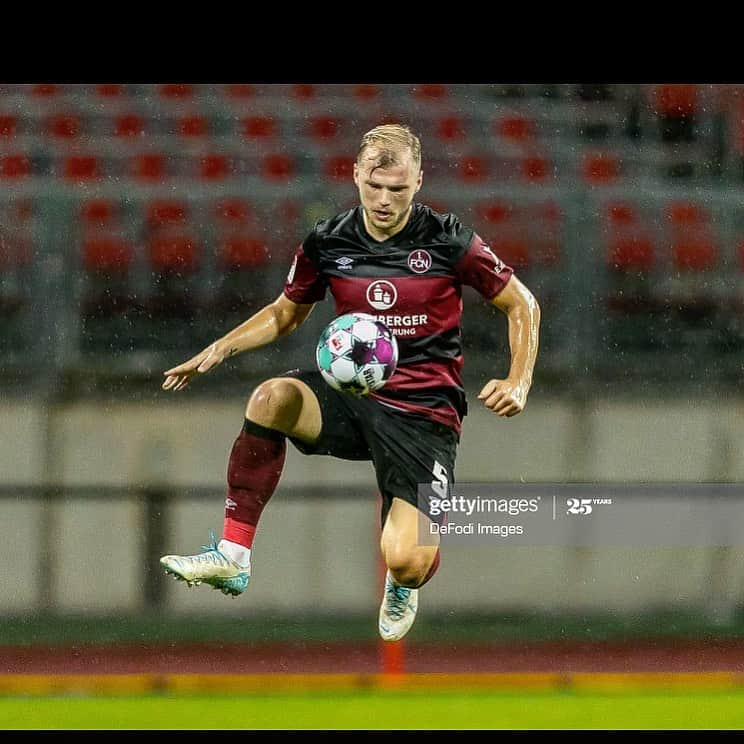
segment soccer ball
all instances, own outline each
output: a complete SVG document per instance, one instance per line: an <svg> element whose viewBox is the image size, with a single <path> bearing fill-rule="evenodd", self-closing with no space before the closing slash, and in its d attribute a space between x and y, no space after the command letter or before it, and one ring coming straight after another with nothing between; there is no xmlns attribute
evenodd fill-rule
<svg viewBox="0 0 744 744"><path fill-rule="evenodd" d="M394 373L398 359L398 347L396 339L387 326L371 315L362 313L350 313L338 317L327 326L321 335L316 350L316 362L322 376L331 387L339 391L359 396L363 396L381 388Z"/></svg>

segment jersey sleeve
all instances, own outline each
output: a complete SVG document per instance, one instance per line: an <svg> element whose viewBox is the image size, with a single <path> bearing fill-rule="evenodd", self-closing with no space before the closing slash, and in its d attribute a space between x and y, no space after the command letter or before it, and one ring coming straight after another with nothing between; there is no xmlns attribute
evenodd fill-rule
<svg viewBox="0 0 744 744"><path fill-rule="evenodd" d="M301 244L298 248L288 274L283 293L293 302L297 304L311 304L323 300L326 292L326 281L322 275L316 262L307 255L304 244Z"/></svg>
<svg viewBox="0 0 744 744"><path fill-rule="evenodd" d="M469 246L455 266L456 275L462 284L473 287L486 299L490 301L503 290L514 272L513 268L505 264L477 234L473 233Z"/></svg>

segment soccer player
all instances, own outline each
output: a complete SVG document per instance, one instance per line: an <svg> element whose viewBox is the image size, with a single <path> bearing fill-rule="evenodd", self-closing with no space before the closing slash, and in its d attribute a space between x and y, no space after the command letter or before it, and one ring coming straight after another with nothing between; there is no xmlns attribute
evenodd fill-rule
<svg viewBox="0 0 744 744"><path fill-rule="evenodd" d="M399 345L399 367L384 387L364 398L334 391L316 369L290 371L258 384L248 399L243 426L229 457L224 523L220 542L215 539L200 554L160 558L166 571L194 586L203 582L232 596L242 593L249 582L252 546L260 515L276 488L284 465L287 438L303 454L372 461L381 498L381 550L387 569L378 625L381 638L395 642L408 632L417 614L419 588L432 578L439 564L439 544L419 544L418 485L430 483L445 489L453 484L456 453L467 402L461 382L461 285L470 285L507 316L511 364L507 378L487 380L477 399L498 416L511 417L523 411L531 384L538 346L540 311L534 296L480 237L453 214L440 214L413 199L422 186L420 139L407 127L389 123L364 134L353 169L360 205L316 224L298 248L280 297L187 361L166 371L163 389L181 391L196 376L207 373L229 357L265 346L297 329L329 290L336 302L336 315L357 311L375 315L394 331Z"/></svg>

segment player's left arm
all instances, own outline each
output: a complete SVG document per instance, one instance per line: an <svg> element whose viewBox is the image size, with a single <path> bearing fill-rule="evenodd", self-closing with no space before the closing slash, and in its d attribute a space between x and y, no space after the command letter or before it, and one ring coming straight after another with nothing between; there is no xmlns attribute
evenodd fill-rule
<svg viewBox="0 0 744 744"><path fill-rule="evenodd" d="M512 275L502 290L490 302L505 314L508 320L508 332L511 357L510 369L506 379L491 379L484 386L478 396L487 408L500 416L511 417L521 412L526 404L526 400L532 384L533 371L537 354L539 342L540 308L533 294L516 276Z"/></svg>

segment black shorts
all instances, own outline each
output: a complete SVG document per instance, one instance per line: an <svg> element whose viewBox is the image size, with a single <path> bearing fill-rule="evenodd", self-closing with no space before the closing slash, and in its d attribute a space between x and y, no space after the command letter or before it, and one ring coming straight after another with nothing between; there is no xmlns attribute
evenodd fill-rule
<svg viewBox="0 0 744 744"><path fill-rule="evenodd" d="M450 488L454 483L454 468L459 437L455 430L440 423L421 416L393 409L371 398L354 396L336 391L327 384L318 371L292 370L280 376L297 378L308 385L319 401L323 421L320 436L313 445L289 436L298 451L308 455L330 455L341 459L372 461L382 499L381 523L384 523L395 496L419 508L419 484L432 484Z"/></svg>

